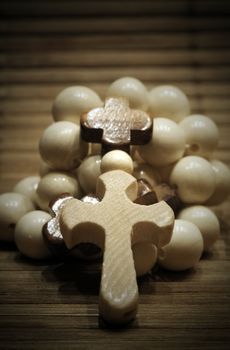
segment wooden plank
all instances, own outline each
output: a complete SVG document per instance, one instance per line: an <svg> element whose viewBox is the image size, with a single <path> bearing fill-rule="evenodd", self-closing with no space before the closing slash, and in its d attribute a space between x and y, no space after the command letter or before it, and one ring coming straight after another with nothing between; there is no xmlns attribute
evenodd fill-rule
<svg viewBox="0 0 230 350"><path fill-rule="evenodd" d="M198 1L200 0L195 0L193 4L193 8L194 12L203 13L213 13L217 14L221 13L222 15L230 12L230 6L228 1L224 0L220 1L216 0L204 0Z"/></svg>
<svg viewBox="0 0 230 350"><path fill-rule="evenodd" d="M211 65L228 64L230 59L230 51L228 48L219 50L211 49L202 50L204 49L195 50L188 47L187 49L170 50L170 62L166 52L155 48L151 50L142 50L138 51L134 50L124 50L119 52L112 50L97 50L91 51L86 49L67 52L59 51L48 51L46 54L39 52L35 55L29 52L19 52L16 56L14 52L0 53L0 64L4 67L56 67L96 67L129 66L131 62L132 66L170 66L176 66L183 67L187 65L203 65L207 66Z"/></svg>
<svg viewBox="0 0 230 350"><path fill-rule="evenodd" d="M183 320L188 312L190 316L189 319L187 329L202 328L215 329L216 319L218 318L220 328L226 328L230 327L229 320L224 320L223 315L227 319L228 309L222 315L218 304L207 305L206 303L196 305L195 303L190 305L181 303L176 304L164 302L163 306L156 303L150 307L148 305L140 304L138 320L142 327L147 329L152 325L158 329L172 328L172 329L179 329L183 328ZM32 329L36 327L36 324L43 324L41 328L52 328L54 323L57 329L65 329L67 324L69 328L73 328L81 324L81 329L91 329L97 327L98 317L98 310L97 305L91 306L88 308L77 304L70 307L62 307L60 312L59 304L57 307L58 312L54 313L53 315L48 312L39 313L39 309L36 305L33 310L30 306L27 312L21 315L14 312L12 316L7 314L0 320L0 324L2 332L8 328L21 328ZM133 328L138 329L138 323L134 323ZM173 325L171 324L173 316L175 318ZM177 313L175 311L175 306L178 306ZM182 306L186 306L186 311ZM27 309L26 304L23 308ZM29 309L31 313L29 314Z"/></svg>
<svg viewBox="0 0 230 350"><path fill-rule="evenodd" d="M30 17L47 16L51 17L58 16L94 16L99 15L104 16L119 15L128 16L137 14L141 15L172 14L170 15L181 13L185 15L189 13L194 14L198 13L203 14L221 14L222 16L225 14L229 14L230 10L229 3L225 0L208 0L198 1L198 0L186 2L182 0L167 0L163 3L159 2L154 2L150 0L142 0L141 3L137 0L133 1L130 7L130 0L113 0L109 2L103 1L86 1L77 3L72 0L65 1L65 6L63 6L61 1L56 1L55 6L53 6L53 0L47 0L44 7L44 1L40 1L33 4L25 0L20 2L20 5L16 0L12 1L2 1L1 6L2 15L12 17L17 17L21 16L25 17L30 16Z"/></svg>
<svg viewBox="0 0 230 350"><path fill-rule="evenodd" d="M192 67L180 68L176 67L172 69L168 67L159 68L149 67L138 67L134 68L130 67L92 68L59 68L61 69L53 68L44 68L5 69L2 73L0 79L1 83L19 83L28 84L32 79L34 83L41 84L50 83L51 81L56 83L75 84L87 84L88 81L94 82L99 81L107 84L116 79L123 76L131 76L135 75L140 80L151 82L155 81L164 83L166 82L170 83L171 81L178 82L191 80L199 82L200 81L213 82L228 81L230 74L230 67L216 66L218 67Z"/></svg>
<svg viewBox="0 0 230 350"><path fill-rule="evenodd" d="M176 32L181 31L204 31L225 30L230 29L230 24L228 18L219 17L215 16L211 17L200 17L196 16L187 18L179 16L160 16L153 19L151 15L146 17L139 16L127 18L128 17L106 17L84 18L80 17L76 19L65 19L61 18L52 20L42 18L30 20L30 18L18 20L3 20L0 24L0 33L5 34L43 34L41 33L49 34L53 33L58 34L81 34L82 32L87 33L113 33L114 31L123 33L128 32L136 33L147 32L165 32L172 31Z"/></svg>
<svg viewBox="0 0 230 350"><path fill-rule="evenodd" d="M182 338L191 337L192 339L189 343L184 340L168 340L164 338L160 339L156 339L141 341L138 340L134 342L131 340L121 341L117 341L117 336L118 330L110 330L112 343L108 345L101 342L97 342L91 341L87 343L81 339L76 340L60 341L50 341L48 340L44 342L42 341L38 342L24 341L17 342L16 344L11 342L2 342L2 349L18 350L17 343L24 350L31 349L31 345L35 349L41 349L53 350L54 348L58 350L62 348L67 345L69 350L77 349L80 350L91 350L93 346L93 350L103 349L104 346L108 346L112 350L126 350L131 348L134 350L140 349L147 350L151 349L153 347L157 350L172 349L176 349L178 343L180 344L181 348L185 348L189 350L193 350L195 345L197 350L203 350L205 343L205 348L209 350L216 350L216 348L223 350L228 350L228 345L227 340L219 335L221 338L213 340L209 336L210 331L206 330L206 340L197 340L197 336L196 332L192 333L190 332ZM167 333L170 331L166 328L163 333Z"/></svg>
<svg viewBox="0 0 230 350"><path fill-rule="evenodd" d="M38 50L39 51L43 48L47 51L60 50L64 51L68 50L72 50L76 48L81 49L86 49L90 47L92 49L115 49L120 50L126 48L138 49L143 48L183 48L189 46L189 34L170 34L170 40L164 34L138 34L134 35L122 34L112 34L107 36L100 34L90 35L90 34L70 36L44 36L46 37L34 36L32 38L25 36L19 36L16 38L12 37L0 39L0 49L7 51L25 51L29 52ZM211 47L213 45L211 40Z"/></svg>
<svg viewBox="0 0 230 350"><path fill-rule="evenodd" d="M72 327L68 328L64 327L46 327L44 319L44 325L38 325L33 327L33 331L26 333L23 327L14 328L14 341L22 341L26 339L28 341L38 341L42 336L43 341L59 341L65 339L71 339L71 341L76 341L76 346L79 342L80 339L83 344L95 342L100 344L104 343L104 346L108 346L111 344L111 340L116 341L118 350L120 343L128 341L130 342L136 338L140 347L142 343L144 344L151 341L153 347L155 342L162 341L162 333L158 327L151 331L148 329L131 328L124 331L123 332L115 329L113 333L109 330L103 330L102 326L100 331L94 328L90 329L90 333L87 329L81 329ZM197 328L192 330L188 329L178 329L175 333L172 329L171 333L168 328L163 328L163 333L167 332L167 341L172 343L178 342L179 338L183 339L183 344L189 344L191 341L188 335L192 336L193 342L195 341L199 343L207 341L209 334L209 339L208 343L215 342L216 346L224 340L229 342L230 336L227 334L226 329L217 329L215 333L207 328L207 331ZM11 330L6 329L2 335L2 341L9 339ZM119 341L117 338L119 333Z"/></svg>
<svg viewBox="0 0 230 350"><path fill-rule="evenodd" d="M113 331L111 331L111 340L113 343L108 345L111 350L127 350L129 347L135 350L140 349L147 350L153 347L158 350L169 349L169 348L173 349L177 348L178 340L170 341L163 339L147 340L143 342L138 340L134 343L133 341L117 341ZM48 340L44 342L30 342L22 341L18 342L22 349L31 349L31 344L33 347L33 349L41 349L39 348L51 350L55 348L56 350L62 349L67 345L70 350L78 348L80 350L88 350L92 349L92 345L95 350L103 349L103 343L97 342L92 341L88 343L83 342L83 344L80 339L79 341L75 340L68 340L68 344L66 341L61 341L57 342ZM209 330L207 333L205 344L206 349L211 350L216 350L217 346L221 350L228 350L228 345L222 337L219 338L219 340L209 340ZM191 333L186 336L191 336L193 340L188 343L185 340L179 341L181 347L185 348L189 350L193 350L195 346L199 350L204 349L204 342L198 340L197 342L196 333L195 336ZM2 342L3 349L18 350L17 345L13 343ZM166 328L165 330L166 334L168 331Z"/></svg>
<svg viewBox="0 0 230 350"><path fill-rule="evenodd" d="M144 0L140 3L139 1L132 1L132 5L130 7L130 1L128 0L123 1L119 0L107 2L105 1L97 1L96 3L92 1L77 2L69 0L65 2L65 7L60 1L56 2L54 7L52 0L48 0L44 7L44 3L37 2L33 4L26 1L20 1L20 5L17 1L10 2L2 1L1 6L1 11L4 16L10 16L8 17L17 16L30 17L47 16L51 17L56 16L97 16L95 15L105 16L118 15L127 16L139 14L140 15L152 15L161 13L183 13L187 12L188 7L186 3L180 0L172 1L166 0L164 5L158 2L153 2L150 0Z"/></svg>
<svg viewBox="0 0 230 350"><path fill-rule="evenodd" d="M12 271L9 275L8 271L1 271L0 277L1 287L1 303L15 303L19 300L26 300L26 303L38 303L40 298L36 299L33 295L29 296L30 290L25 289L18 293L24 283L28 286L34 285L33 289L37 289L37 294L45 295L47 288L47 293L56 293L58 286L65 285L62 295L53 296L58 300L63 297L66 303L71 303L67 294L71 294L73 298L73 303L78 303L76 299L83 300L85 295L81 291L85 289L86 296L93 299L98 298L98 290L100 282L100 271L99 264L88 264L71 259L64 264L59 262L56 266L48 265L43 270L41 276L41 271L24 270L19 273ZM209 258L200 261L194 269L187 271L174 273L161 269L157 269L151 274L141 281L139 286L140 294L147 295L152 295L153 290L153 286L156 293L170 294L173 293L188 292L195 293L200 291L200 284L202 281L202 293L218 293L222 288L222 293L228 294L228 285L230 278L227 272L230 266L230 260L216 260ZM9 287L11 291L10 295L4 292ZM28 264L33 264L33 261L28 260ZM213 273L208 273L211 267ZM94 280L94 285L91 284Z"/></svg>
<svg viewBox="0 0 230 350"><path fill-rule="evenodd" d="M230 33L221 31L215 32L201 32L201 34L193 36L192 33L173 33L171 32L166 34L144 33L132 35L134 34L112 34L108 35L96 34L89 34L68 36L58 35L60 36L45 35L44 37L36 36L30 37L26 36L8 37L0 40L0 46L1 50L10 51L24 51L28 52L46 50L44 51L58 50L67 51L75 49L86 49L90 47L92 49L115 49L119 51L125 49L169 49L194 47L211 48L229 48L230 45L228 39Z"/></svg>

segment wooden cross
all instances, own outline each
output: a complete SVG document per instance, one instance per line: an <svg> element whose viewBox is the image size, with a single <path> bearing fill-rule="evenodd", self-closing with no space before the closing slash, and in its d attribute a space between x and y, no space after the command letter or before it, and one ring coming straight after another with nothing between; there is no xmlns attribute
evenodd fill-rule
<svg viewBox="0 0 230 350"><path fill-rule="evenodd" d="M152 121L148 114L140 110L133 110L129 108L129 105L127 100L123 98L106 98L105 105L103 108L96 108L82 115L81 120L81 136L85 141L95 143L102 143L102 155L114 149L119 149L129 153L130 145L142 145L150 142L152 135L152 130L153 126Z"/></svg>
<svg viewBox="0 0 230 350"><path fill-rule="evenodd" d="M112 323L126 323L135 317L137 311L138 301L138 292L133 257L131 248L133 244L146 241L151 242L158 247L164 246L170 241L171 237L174 220L174 215L172 210L164 201L148 206L143 206L133 202L137 195L137 182L135 178L127 173L119 170L116 170L102 174L99 178L97 185L97 195L101 201L97 204L84 203L77 199L70 199L63 208L60 214L59 222L61 231L66 245L69 249L82 242L90 242L96 244L104 251L101 284L99 303L99 311L105 320Z"/></svg>

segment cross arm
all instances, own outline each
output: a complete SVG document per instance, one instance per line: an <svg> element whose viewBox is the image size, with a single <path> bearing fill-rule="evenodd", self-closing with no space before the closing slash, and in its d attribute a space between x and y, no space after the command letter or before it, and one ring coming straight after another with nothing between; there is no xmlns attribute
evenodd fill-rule
<svg viewBox="0 0 230 350"><path fill-rule="evenodd" d="M139 110L132 110L132 122L131 126L130 135L131 144L136 145L142 145L150 142L152 137L153 125L153 121L148 114L143 111Z"/></svg>
<svg viewBox="0 0 230 350"><path fill-rule="evenodd" d="M101 143L103 136L103 131L104 133L102 126L96 128L93 124L89 122L88 117L88 113L86 113L82 115L80 121L81 135L84 140L84 141L88 142L97 143ZM101 110L101 108L97 108L96 110Z"/></svg>
<svg viewBox="0 0 230 350"><path fill-rule="evenodd" d="M76 244L84 242L93 243L100 247L102 249L104 249L104 230L102 225L99 219L98 210L101 204L94 205L90 203L85 203L77 199L72 199L66 203L61 212L59 220L60 229L65 243L68 249L73 248Z"/></svg>
<svg viewBox="0 0 230 350"><path fill-rule="evenodd" d="M166 202L162 201L161 202L146 206L136 204L132 204L137 208L135 208L139 214L139 220L136 222L134 218L133 227L133 231L132 242L133 244L138 242L149 241L158 247L163 246L170 242L174 223L174 213L170 206ZM142 236L144 232L144 237ZM141 216L141 222L140 220Z"/></svg>

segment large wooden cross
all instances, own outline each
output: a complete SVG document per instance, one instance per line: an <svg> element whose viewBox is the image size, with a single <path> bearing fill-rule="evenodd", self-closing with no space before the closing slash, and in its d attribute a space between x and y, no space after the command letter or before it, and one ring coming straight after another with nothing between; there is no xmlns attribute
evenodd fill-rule
<svg viewBox="0 0 230 350"><path fill-rule="evenodd" d="M97 185L97 195L101 201L96 204L84 203L77 199L71 199L67 201L60 214L59 222L61 231L66 245L69 249L82 242L90 242L99 246L104 252L99 303L99 312L108 322L117 323L126 323L135 317L137 311L138 301L138 291L132 251L132 245L139 242L152 242L155 246L160 247L165 245L170 241L171 237L174 220L174 215L172 210L164 201L147 206L140 205L132 202L136 199L137 193L137 182L134 177L120 170L115 170L103 174L99 177Z"/></svg>

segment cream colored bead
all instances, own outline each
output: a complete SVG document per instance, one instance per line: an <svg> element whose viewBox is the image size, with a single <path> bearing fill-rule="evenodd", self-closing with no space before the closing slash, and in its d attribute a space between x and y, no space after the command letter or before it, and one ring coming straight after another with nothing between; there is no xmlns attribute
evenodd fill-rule
<svg viewBox="0 0 230 350"><path fill-rule="evenodd" d="M15 231L15 242L20 252L24 255L31 258L36 259L41 259L48 258L51 254L47 246L44 241L42 233L42 229L44 225L47 221L51 219L51 217L48 213L38 210L26 214L19 220L16 226Z"/></svg>
<svg viewBox="0 0 230 350"><path fill-rule="evenodd" d="M189 115L190 111L190 106L189 101L187 97L181 90L174 86L167 85L163 85L153 88L149 93L149 103L150 105L149 110L153 117L161 117L171 119L178 123L181 120L185 117Z"/></svg>
<svg viewBox="0 0 230 350"><path fill-rule="evenodd" d="M140 155L145 161L154 166L162 167L174 162L182 157L185 149L185 138L183 130L173 121L163 118L155 118L154 121L153 133L151 141L147 144L139 147L139 151Z"/></svg>
<svg viewBox="0 0 230 350"><path fill-rule="evenodd" d="M79 165L81 159L85 157L88 152L88 144L82 141L80 135L80 127L70 122L65 121L61 121L53 124L48 127L44 132L40 140L39 147L40 154L43 160L52 168L58 170L71 170L75 168Z"/></svg>
<svg viewBox="0 0 230 350"><path fill-rule="evenodd" d="M148 108L149 103L148 98L148 93L146 88L143 83L139 80L135 78L131 77L124 77L114 81L109 87L106 94L109 97L124 97L128 99L130 104L130 107L134 109L140 109L146 111Z"/></svg>
<svg viewBox="0 0 230 350"><path fill-rule="evenodd" d="M40 181L38 185L37 192L37 198L36 200L39 207L47 212L49 209L49 205L50 201L54 200L60 195L64 193L68 193L74 197L80 198L81 194L80 187L76 178L70 174L58 172L53 172L44 176Z"/></svg>
<svg viewBox="0 0 230 350"><path fill-rule="evenodd" d="M158 261L161 266L169 270L177 271L181 271L189 269L195 266L199 261L201 257L203 250L203 239L201 234L199 230L196 225L188 221L182 220L175 220L172 236L170 243L163 247L158 250Z"/></svg>
<svg viewBox="0 0 230 350"><path fill-rule="evenodd" d="M203 115L195 114L187 117L182 120L178 125L184 130L186 141L186 155L196 155L201 156L206 158L210 158L217 147L219 138L219 132L217 127L215 123L209 118Z"/></svg>
<svg viewBox="0 0 230 350"><path fill-rule="evenodd" d="M33 204L30 199L21 193L16 193L11 192L5 193L0 195L0 240L7 241L14 241L14 232L15 226L20 218L28 212L34 210L35 208Z"/></svg>
<svg viewBox="0 0 230 350"><path fill-rule="evenodd" d="M36 205L36 192L38 184L40 180L40 177L38 176L30 176L21 180L14 186L13 191L14 192L23 194L26 196Z"/></svg>
<svg viewBox="0 0 230 350"><path fill-rule="evenodd" d="M77 176L81 187L85 193L85 194L94 193L96 192L96 185L98 177L101 175L101 168L100 170L101 162L101 156L97 155L93 156L90 156L84 159L83 161L77 170Z"/></svg>
<svg viewBox="0 0 230 350"><path fill-rule="evenodd" d="M157 259L157 248L151 243L146 242L142 243L136 243L136 244L132 246L133 256L136 273L137 277L141 276L147 273L153 268L156 263Z"/></svg>
<svg viewBox="0 0 230 350"><path fill-rule="evenodd" d="M177 187L177 192L181 200L185 203L190 203L196 204L203 203L213 194L215 187L215 175L210 163L203 158L196 156L187 156L178 161L174 167L171 173L170 178L170 184Z"/></svg>
<svg viewBox="0 0 230 350"><path fill-rule="evenodd" d="M145 163L140 163L134 162L134 167L133 176L137 179L144 179L148 181L153 188L161 182L161 178L157 170L150 165Z"/></svg>
<svg viewBox="0 0 230 350"><path fill-rule="evenodd" d="M218 160L211 160L210 163L214 171L215 177L215 190L211 197L210 197L206 203L208 205L217 205L221 203L226 200L230 193L230 170L228 166L222 162Z"/></svg>
<svg viewBox="0 0 230 350"><path fill-rule="evenodd" d="M214 213L208 208L203 206L193 206L186 208L181 211L178 216L178 219L182 219L191 222L197 226L201 233L203 238L204 244L204 250L206 251L210 249L216 241L218 238L220 234L220 227L218 219Z"/></svg>
<svg viewBox="0 0 230 350"><path fill-rule="evenodd" d="M132 159L126 152L119 150L114 150L107 153L102 157L101 162L101 172L103 173L114 170L122 170L128 173L132 174L133 170L133 163Z"/></svg>
<svg viewBox="0 0 230 350"><path fill-rule="evenodd" d="M60 92L55 99L52 110L53 117L55 121L60 121L64 120L73 122L79 124L80 120L80 116L84 113L94 108L102 106L102 102L99 96L94 91L87 87L81 86L73 86L65 89Z"/></svg>

